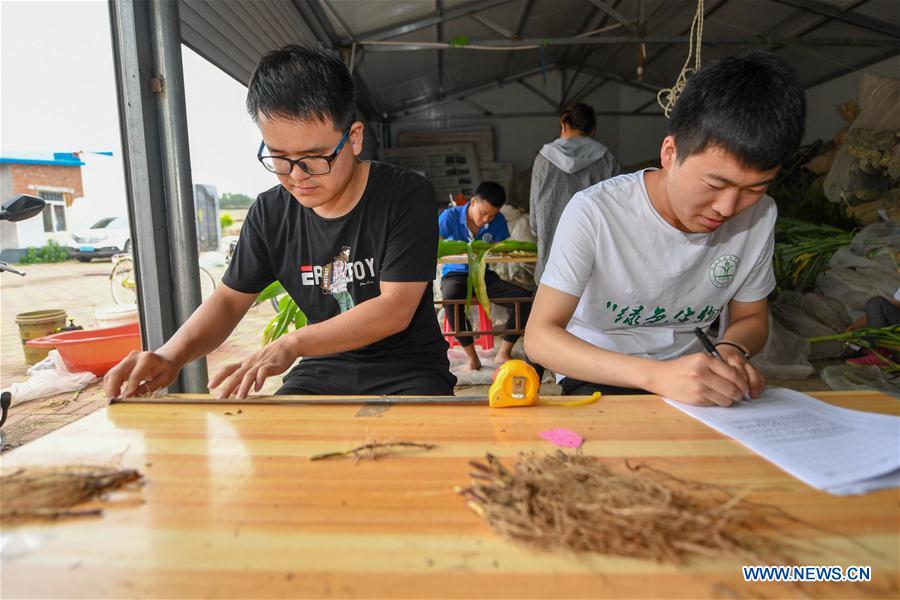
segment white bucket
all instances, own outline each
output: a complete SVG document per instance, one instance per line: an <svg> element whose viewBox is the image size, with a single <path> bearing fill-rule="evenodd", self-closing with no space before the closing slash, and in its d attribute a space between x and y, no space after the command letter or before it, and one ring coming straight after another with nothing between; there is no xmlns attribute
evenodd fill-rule
<svg viewBox="0 0 900 600"><path fill-rule="evenodd" d="M119 326L140 321L136 304L124 304L101 307L95 310L95 318L98 327L102 328Z"/></svg>

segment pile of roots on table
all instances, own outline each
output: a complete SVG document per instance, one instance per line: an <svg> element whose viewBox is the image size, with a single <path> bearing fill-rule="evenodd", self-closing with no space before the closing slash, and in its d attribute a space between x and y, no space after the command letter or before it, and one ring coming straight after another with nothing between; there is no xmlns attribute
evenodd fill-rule
<svg viewBox="0 0 900 600"><path fill-rule="evenodd" d="M509 469L497 458L488 453L485 462L471 461L473 485L456 490L467 498L470 507L485 519L488 526L499 535L547 550L606 553L680 564L693 554L715 557L730 555L764 564L786 563L790 558L785 554L796 545L783 540L786 522L801 523L776 506L746 500L747 491L739 493L724 487L678 478L648 465L632 466L626 463L615 468L593 457L559 451L548 455L525 453L520 455L514 469Z"/></svg>
<svg viewBox="0 0 900 600"><path fill-rule="evenodd" d="M78 507L84 503L98 499L115 490L140 483L143 477L137 470L94 465L66 465L62 466L31 466L12 469L0 476L0 486L2 490L2 502L0 506L0 521L6 522L35 519L52 519L103 514L103 508L98 506Z"/></svg>

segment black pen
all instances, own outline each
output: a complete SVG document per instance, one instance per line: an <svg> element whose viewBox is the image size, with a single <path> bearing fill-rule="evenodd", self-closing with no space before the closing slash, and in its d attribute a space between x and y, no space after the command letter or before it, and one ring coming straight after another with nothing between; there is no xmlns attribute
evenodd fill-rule
<svg viewBox="0 0 900 600"><path fill-rule="evenodd" d="M725 360L717 350L705 333L700 327L694 328L694 333L701 343L708 354L727 364ZM751 396L746 392L743 397L743 402L751 402Z"/></svg>

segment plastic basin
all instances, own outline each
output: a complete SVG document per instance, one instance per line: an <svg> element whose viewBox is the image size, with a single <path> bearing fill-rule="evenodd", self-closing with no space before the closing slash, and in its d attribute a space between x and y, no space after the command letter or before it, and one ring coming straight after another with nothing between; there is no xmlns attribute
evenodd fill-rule
<svg viewBox="0 0 900 600"><path fill-rule="evenodd" d="M132 351L139 351L141 347L139 323L132 323L115 327L65 332L51 335L27 341L25 345L40 348L56 348L67 368L72 372L80 372L89 371L98 376L102 376Z"/></svg>

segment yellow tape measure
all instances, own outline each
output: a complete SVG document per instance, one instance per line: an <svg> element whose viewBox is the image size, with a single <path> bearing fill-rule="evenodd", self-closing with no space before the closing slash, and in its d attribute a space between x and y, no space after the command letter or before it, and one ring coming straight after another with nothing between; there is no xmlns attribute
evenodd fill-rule
<svg viewBox="0 0 900 600"><path fill-rule="evenodd" d="M489 390L489 407L496 408L531 406L537 404L552 406L581 406L591 404L599 400L601 396L601 392L596 392L590 397L564 401L542 402L539 397L540 379L535 369L527 363L521 360L514 359L507 362L498 369L495 379Z"/></svg>

